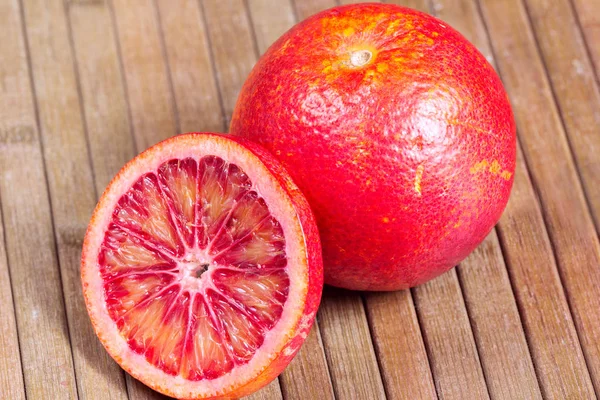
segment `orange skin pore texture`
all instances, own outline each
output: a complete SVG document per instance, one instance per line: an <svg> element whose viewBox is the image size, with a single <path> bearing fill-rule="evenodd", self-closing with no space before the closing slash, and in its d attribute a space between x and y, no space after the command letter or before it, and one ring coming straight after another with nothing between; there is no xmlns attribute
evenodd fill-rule
<svg viewBox="0 0 600 400"><path fill-rule="evenodd" d="M125 165L109 185L100 200L91 220L83 245L81 274L85 300L92 324L100 340L116 362L131 375L153 389L172 397L200 399L235 399L251 394L276 378L295 356L310 331L320 302L323 283L323 273L319 235L313 215L305 198L278 161L269 153L259 146L244 139L214 133L191 133L173 137L162 142L145 151ZM299 304L290 317L292 324L289 330L280 332L271 339L278 343L272 344L275 352L268 357L269 362L257 369L251 379L241 381L235 378L235 367L231 372L232 377L227 385L212 394L197 394L209 389L188 386L181 381L181 377L165 374L121 343L113 321L108 316L103 294L98 294L102 284L97 263L98 246L115 204L114 196L127 189L123 184L149 171L140 168L148 163L157 163L153 160L192 156L190 148L202 149L205 143L209 146L217 146L243 160L252 170L247 169L248 175L263 184L268 183L272 201L275 197L280 204L268 204L284 210L294 210L285 216L288 220L279 219L281 224L288 226L293 235L286 236L286 241L293 241L295 260L300 260L300 283L303 288L295 300Z"/></svg>
<svg viewBox="0 0 600 400"><path fill-rule="evenodd" d="M509 101L500 79L481 53L459 33L440 20L420 12L394 5L373 3L343 6L324 11L296 25L269 48L254 68L242 89L232 118L231 133L261 143L281 161L306 196L315 213L321 236L325 269L325 283L356 290L396 290L414 286L440 275L464 259L489 233L505 208L513 182L516 157L516 129Z"/></svg>

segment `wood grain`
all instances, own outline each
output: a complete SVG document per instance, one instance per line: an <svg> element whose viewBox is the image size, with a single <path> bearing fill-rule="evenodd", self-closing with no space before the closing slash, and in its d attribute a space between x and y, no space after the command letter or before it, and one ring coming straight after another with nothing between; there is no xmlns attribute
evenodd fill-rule
<svg viewBox="0 0 600 400"><path fill-rule="evenodd" d="M137 154L131 132L127 103L119 61L115 36L109 8L106 4L71 4L69 14L76 62L81 90L82 102L96 187L96 192L99 196L122 166Z"/></svg>
<svg viewBox="0 0 600 400"><path fill-rule="evenodd" d="M600 147L600 93L582 37L570 4L568 0L530 0L526 2L534 31L554 92L554 98L560 110L569 143L562 146L561 153L568 153L570 147L574 157L592 215L595 219L597 229L600 228L600 161L598 154ZM597 393L600 393L600 317L600 303L597 292L600 282L600 270L592 267L591 281L583 286L578 281L587 281L589 277L578 275L587 270L586 266L600 265L600 259L598 241L594 240L594 232L587 222L587 217L584 210L580 223L568 230L578 235L589 235L591 243L579 243L579 248L570 249L572 238L566 238L567 230L553 230L553 241L562 244L559 259L566 266L576 265L575 270L569 273L571 284L567 283L567 289L570 297L578 297L573 302L574 314L593 382ZM556 224L560 224L562 220L569 219L568 214L555 215ZM573 198L573 204L584 209L583 202L578 198ZM578 256L577 251L592 253L586 257ZM562 196L553 202L563 204ZM577 186L576 178L570 173L570 178L575 180L573 186ZM540 165L546 160L539 160L536 165Z"/></svg>
<svg viewBox="0 0 600 400"><path fill-rule="evenodd" d="M24 34L27 21L22 20L22 10L17 0L0 2L0 21L3 31L3 39L0 43L0 54L8 61L0 64L0 193L5 232L6 251L10 272L26 394L28 399L67 398L77 398L77 392L58 263L56 255L48 193L39 138L28 60L26 38Z"/></svg>
<svg viewBox="0 0 600 400"><path fill-rule="evenodd" d="M374 345L388 399L433 399L437 397L426 351L410 291L405 290L388 293L365 293L365 305Z"/></svg>
<svg viewBox="0 0 600 400"><path fill-rule="evenodd" d="M201 2L207 24L213 58L216 69L216 73L224 111L225 125L228 129L235 103L242 85L257 59L256 44L253 40L249 17L246 11L243 0L206 0Z"/></svg>
<svg viewBox="0 0 600 400"><path fill-rule="evenodd" d="M338 5L335 0L293 0L294 7L296 12L296 15L299 21L303 20L321 11Z"/></svg>
<svg viewBox="0 0 600 400"><path fill-rule="evenodd" d="M504 250L504 256L513 285L542 393L545 399L590 399L594 398L592 385L558 273L550 242L545 228L538 202L519 148L514 184L510 200L498 227L498 234Z"/></svg>
<svg viewBox="0 0 600 400"><path fill-rule="evenodd" d="M294 10L291 1L271 0L249 0L247 3L254 34L260 55L263 54L266 50L273 42L294 25L295 21ZM277 10L276 15L273 10Z"/></svg>
<svg viewBox="0 0 600 400"><path fill-rule="evenodd" d="M244 397L244 399L249 400L270 400L283 399L281 388L278 379L275 379L266 386L254 393L248 396Z"/></svg>
<svg viewBox="0 0 600 400"><path fill-rule="evenodd" d="M214 71L211 63L210 52L203 15L198 1L186 1L178 2L176 8L171 0L156 0L159 13L174 93L177 114L179 118L181 132L202 131L220 132L227 129L224 122Z"/></svg>
<svg viewBox="0 0 600 400"><path fill-rule="evenodd" d="M576 11L577 21L587 43L587 49L595 66L596 78L600 80L600 5L597 1L581 0L571 0L571 2Z"/></svg>
<svg viewBox="0 0 600 400"><path fill-rule="evenodd" d="M600 135L597 130L600 125L600 93L584 40L569 0L527 0L526 4L540 51L553 88L555 101L559 107L568 138L597 229L600 230L600 186L597 181L600 176L600 160L597 155L600 148Z"/></svg>
<svg viewBox="0 0 600 400"><path fill-rule="evenodd" d="M439 399L463 399L468 398L489 399L487 388L460 288L454 268L441 276L427 283L413 289L415 303L433 374Z"/></svg>
<svg viewBox="0 0 600 400"><path fill-rule="evenodd" d="M282 391L286 400L300 398L306 396L326 400L331 400L335 399L329 374L327 362L325 358L318 320L316 320L314 325L299 352L280 376L280 380Z"/></svg>
<svg viewBox="0 0 600 400"><path fill-rule="evenodd" d="M431 5L429 4L429 0L387 0L386 3L396 4L402 6L411 8L427 13L431 13Z"/></svg>
<svg viewBox="0 0 600 400"><path fill-rule="evenodd" d="M4 305L0 309L0 398L20 400L25 400L25 394L21 359L19 351L19 347L17 327L15 317L15 312L6 252L5 248L4 231L2 214L0 210L0 304ZM0 155L2 155L2 145L0 145ZM0 12L4 10L0 6ZM1 71L0 77L4 76Z"/></svg>
<svg viewBox="0 0 600 400"><path fill-rule="evenodd" d="M386 397L370 335L369 329L361 298L357 293L326 286L324 290L323 299L318 314L319 324L325 351L329 366L336 399L385 399Z"/></svg>
<svg viewBox="0 0 600 400"><path fill-rule="evenodd" d="M594 399L599 393L600 351L600 272L598 159L600 110L600 2L593 0L395 0L399 4L436 14L466 35L493 64L492 44L517 117L521 144L513 194L498 228L455 270L411 292L356 294L327 287L317 322L297 357L277 379L250 399L413 399L460 398L523 399ZM181 131L225 131L240 88L259 55L296 21L321 10L357 0L187 0L175 3L167 0L71 0L48 2L40 0L7 0L0 3L0 24L3 28L0 70L0 304L0 399L52 399L56 398L162 400L167 398L123 374L94 337L80 298L78 259L83 231L97 196L124 163L149 145Z"/></svg>
<svg viewBox="0 0 600 400"><path fill-rule="evenodd" d="M50 192L56 242L62 275L63 289L78 387L79 396L84 399L127 399L122 372L102 347L91 326L83 300L79 270L82 242L89 219L96 202L94 182L88 155L85 131L80 109L78 89L70 40L68 23L63 4L59 2L48 2L36 0L24 0L24 8L27 24L33 78L39 115L39 124L44 146L44 157Z"/></svg>
<svg viewBox="0 0 600 400"><path fill-rule="evenodd" d="M466 304L489 392L492 399L517 399L530 400L542 398L523 328L496 233L494 229L484 241L456 270L461 283Z"/></svg>
<svg viewBox="0 0 600 400"><path fill-rule="evenodd" d="M365 1L361 0L339 0L340 5L355 4L362 3ZM368 2L382 2L379 0L372 0Z"/></svg>
<svg viewBox="0 0 600 400"><path fill-rule="evenodd" d="M582 188L578 178L568 143L531 30L526 12L522 4L516 0L482 1L484 14L491 36L491 41L497 55L496 59L510 97L515 105L515 118L522 134L520 138L533 182L537 190L559 268L583 349L594 383L600 389L600 297L597 292L600 285L600 269L594 266L600 265L600 243L587 207Z"/></svg>
<svg viewBox="0 0 600 400"><path fill-rule="evenodd" d="M152 0L143 0L132 2L125 0L112 0L112 4L125 79L131 118L137 150L141 151L162 140L175 134L179 131L177 124L169 78L161 40L160 28L157 19L157 13Z"/></svg>
<svg viewBox="0 0 600 400"><path fill-rule="evenodd" d="M587 372L582 358L577 336L570 317L568 306L564 301L563 289L554 262L544 225L519 147L518 152L519 157L513 192L507 208L499 225L499 232L503 241L505 254L529 345L542 391L545 398L566 398L560 388L566 385L556 380L563 376L571 386L566 392L572 394L577 392L569 392L574 387L587 386ZM463 2L462 6L445 2L438 2L438 10L443 17L448 19L472 40L490 62L494 63L486 32L475 2ZM517 220L522 215L527 215L527 222ZM557 343L566 343L566 348L556 348Z"/></svg>

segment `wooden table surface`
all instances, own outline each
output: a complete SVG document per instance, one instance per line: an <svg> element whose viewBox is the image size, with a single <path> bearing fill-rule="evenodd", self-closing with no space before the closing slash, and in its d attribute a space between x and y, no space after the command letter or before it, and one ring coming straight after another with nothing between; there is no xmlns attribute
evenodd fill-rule
<svg viewBox="0 0 600 400"><path fill-rule="evenodd" d="M519 138L518 163L511 200L499 224L480 247L457 268L413 290L390 293L356 293L326 288L316 324L298 356L277 380L251 398L258 399L595 399L600 393L600 145L600 0L399 0L402 4L434 14L457 28L479 48L500 73L514 106ZM334 0L0 0L0 399L164 399L127 375L107 355L92 331L82 297L79 276L79 258L83 235L98 195L122 165L140 151L162 139L184 131L225 131L240 87L260 54L281 34L299 20L338 3Z"/></svg>

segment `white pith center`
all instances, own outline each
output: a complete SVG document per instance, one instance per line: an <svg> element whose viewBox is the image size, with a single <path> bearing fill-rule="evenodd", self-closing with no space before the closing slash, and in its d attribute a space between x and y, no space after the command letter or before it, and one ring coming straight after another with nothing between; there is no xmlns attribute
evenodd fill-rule
<svg viewBox="0 0 600 400"><path fill-rule="evenodd" d="M205 283L216 264L208 254L201 250L188 250L184 257L177 261L177 266L179 271L178 276L182 290L187 290L192 292L199 291L206 286Z"/></svg>

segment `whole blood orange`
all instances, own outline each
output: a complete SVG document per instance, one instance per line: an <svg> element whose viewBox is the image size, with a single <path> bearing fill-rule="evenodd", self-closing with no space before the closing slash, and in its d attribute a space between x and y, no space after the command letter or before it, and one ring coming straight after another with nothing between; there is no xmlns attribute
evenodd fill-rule
<svg viewBox="0 0 600 400"><path fill-rule="evenodd" d="M97 335L113 358L133 376L154 389L170 396L189 399L237 398L255 391L275 378L291 360L308 334L319 303L323 284L321 253L317 229L307 202L280 164L259 146L213 134L187 134L174 137L147 150L126 165L106 189L94 213L84 241L81 272L86 305Z"/></svg>
<svg viewBox="0 0 600 400"><path fill-rule="evenodd" d="M507 202L513 181L516 145L515 124L507 96L499 78L482 54L459 33L440 20L417 11L389 4L357 4L326 10L296 25L271 46L255 66L241 91L232 119L231 132L264 145L285 165L311 204L321 233L326 283L351 289L392 290L414 286L441 274L462 260L482 241L498 220Z"/></svg>

